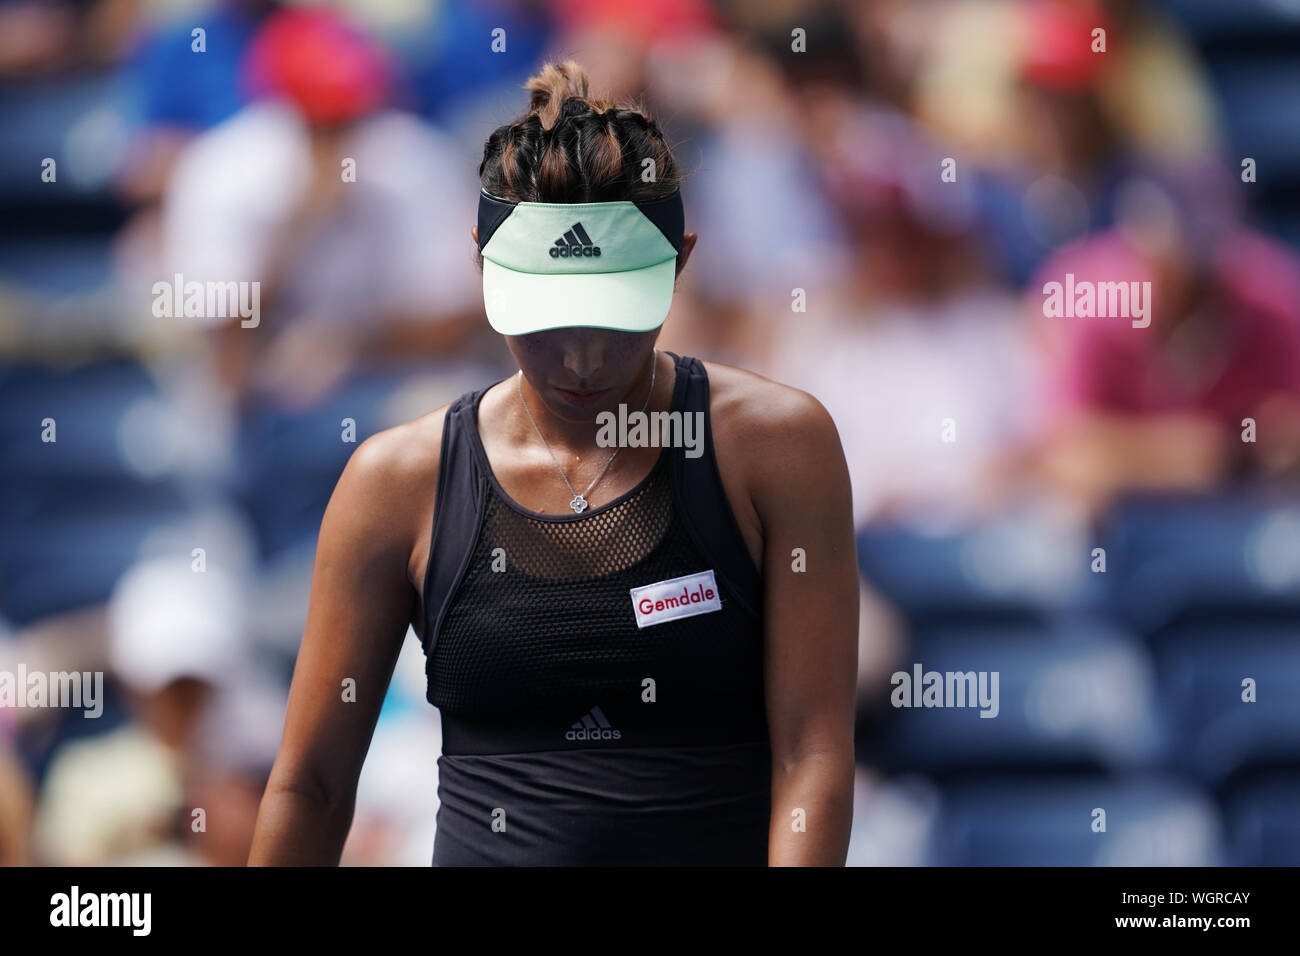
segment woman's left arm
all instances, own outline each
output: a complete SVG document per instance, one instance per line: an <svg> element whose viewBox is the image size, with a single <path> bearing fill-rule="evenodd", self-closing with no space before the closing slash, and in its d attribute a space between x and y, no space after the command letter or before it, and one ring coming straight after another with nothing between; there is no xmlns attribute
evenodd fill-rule
<svg viewBox="0 0 1300 956"><path fill-rule="evenodd" d="M749 465L751 498L763 526L765 598L765 685L773 767L769 865L844 865L852 818L854 770L854 726L859 604L859 582L848 470L835 424L824 407L807 393L786 388L749 408Z"/></svg>

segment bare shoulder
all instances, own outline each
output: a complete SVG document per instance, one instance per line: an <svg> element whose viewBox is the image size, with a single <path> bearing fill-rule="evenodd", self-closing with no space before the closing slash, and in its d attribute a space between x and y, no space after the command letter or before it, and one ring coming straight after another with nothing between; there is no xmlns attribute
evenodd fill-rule
<svg viewBox="0 0 1300 956"><path fill-rule="evenodd" d="M439 467L443 426L447 405L412 421L377 433L358 446L351 456L337 484L326 515L326 522L354 526L358 535L379 546L380 542L395 548L410 547L425 520L432 515Z"/></svg>
<svg viewBox="0 0 1300 956"><path fill-rule="evenodd" d="M839 436L832 419L822 404L809 393L771 380L757 373L709 361L705 366L710 381L710 418L714 449L722 479L739 524L749 538L765 539L782 516L796 512L790 501L791 489L802 489L800 494L823 503L847 497L848 477Z"/></svg>
<svg viewBox="0 0 1300 956"><path fill-rule="evenodd" d="M820 401L805 391L774 381L754 372L714 362L704 362L710 385L710 411L715 437L749 443L788 442L792 437L801 436L801 443L833 440L837 446L839 441L832 418Z"/></svg>
<svg viewBox="0 0 1300 956"><path fill-rule="evenodd" d="M426 484L430 478L436 479L439 465L442 435L447 405L406 423L380 431L363 442L354 452L347 466L358 483L379 487L388 486L394 494L409 491L411 487Z"/></svg>

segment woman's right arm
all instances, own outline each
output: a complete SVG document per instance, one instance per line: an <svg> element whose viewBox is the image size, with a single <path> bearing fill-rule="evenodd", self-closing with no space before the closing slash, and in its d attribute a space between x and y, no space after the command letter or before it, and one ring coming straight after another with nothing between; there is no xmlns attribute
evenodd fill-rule
<svg viewBox="0 0 1300 956"><path fill-rule="evenodd" d="M432 514L431 498L437 471L437 438L430 445L425 438L441 435L422 421L378 434L361 445L352 456L336 486L323 519L317 547L306 626L291 685L281 745L261 803L248 865L337 865L351 825L358 778L401 646L418 601L407 572L419 523Z"/></svg>

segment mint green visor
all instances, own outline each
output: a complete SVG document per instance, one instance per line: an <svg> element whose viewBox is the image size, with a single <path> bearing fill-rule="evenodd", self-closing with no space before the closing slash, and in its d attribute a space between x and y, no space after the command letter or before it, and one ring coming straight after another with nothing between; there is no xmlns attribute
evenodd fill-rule
<svg viewBox="0 0 1300 956"><path fill-rule="evenodd" d="M647 332L661 326L671 305L677 258L683 243L683 212L679 191L653 199L574 204L509 202L480 191L478 223L479 249L483 257L484 307L493 330L506 335L522 335L555 328L578 326Z"/></svg>

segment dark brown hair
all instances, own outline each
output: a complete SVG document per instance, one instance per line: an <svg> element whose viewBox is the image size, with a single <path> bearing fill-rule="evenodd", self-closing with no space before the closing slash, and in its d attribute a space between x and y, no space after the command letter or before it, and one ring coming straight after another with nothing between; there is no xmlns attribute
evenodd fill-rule
<svg viewBox="0 0 1300 956"><path fill-rule="evenodd" d="M588 75L577 62L569 58L559 64L548 62L522 87L530 91L529 111L524 117L495 129L486 141L479 171L480 185L489 194L512 202L581 203L655 198L679 189L683 174L659 126L641 105L623 104L588 97ZM645 159L653 160L654 181L642 181Z"/></svg>

